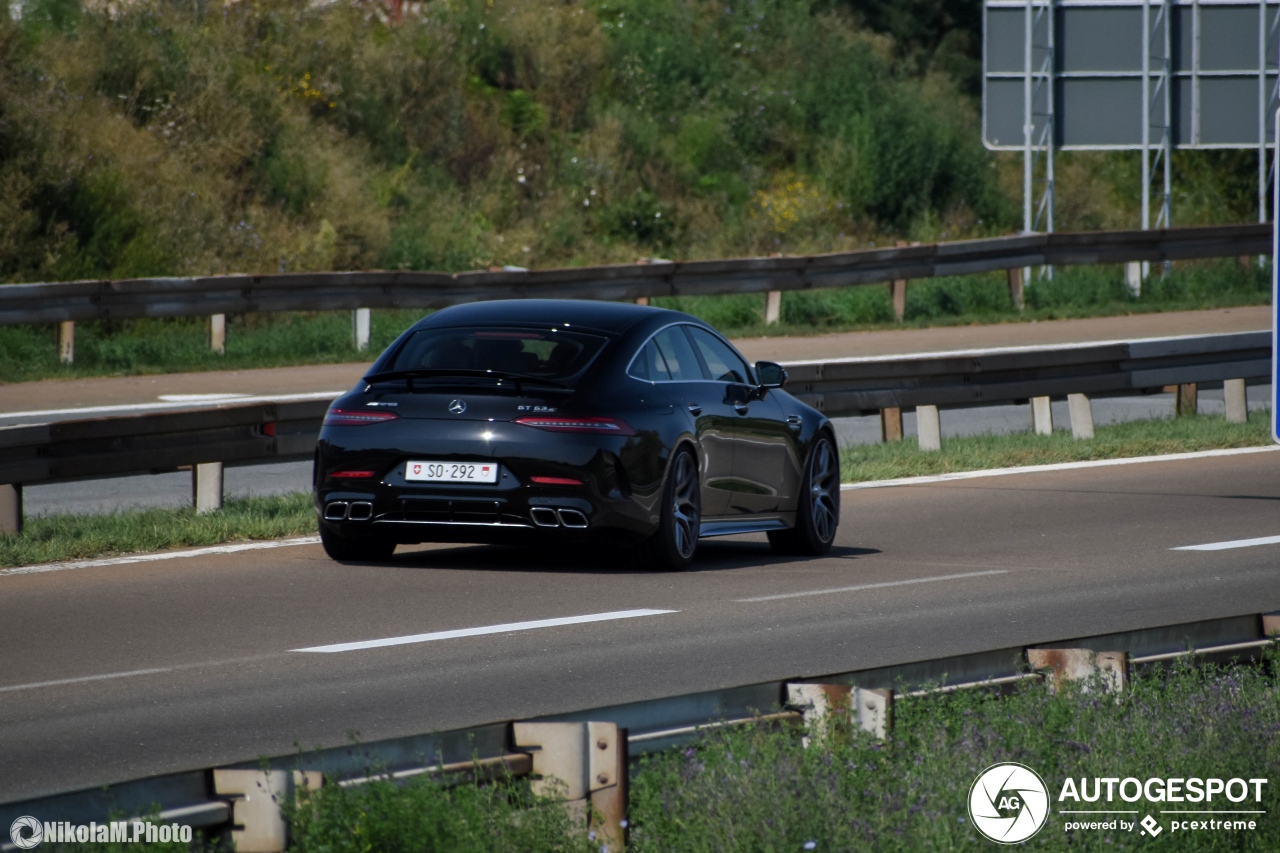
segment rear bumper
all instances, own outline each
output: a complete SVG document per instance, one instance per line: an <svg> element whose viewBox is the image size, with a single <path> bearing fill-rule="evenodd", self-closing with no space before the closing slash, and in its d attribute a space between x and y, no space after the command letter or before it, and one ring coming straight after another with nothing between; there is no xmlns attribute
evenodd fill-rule
<svg viewBox="0 0 1280 853"><path fill-rule="evenodd" d="M662 482L634 485L623 464L624 455L636 452L634 436L561 435L510 424L489 423L490 440L476 442L474 424L442 425L433 421L402 421L419 429L430 424L430 440L380 426L325 429L317 451L315 499L320 520L334 533L374 531L403 543L436 541L463 542L550 541L647 537L657 530L657 496ZM474 461L497 462L498 478L495 484L429 483L405 480L405 466L409 460ZM372 471L368 479L333 478L331 473L355 469ZM579 480L578 485L536 483L534 477ZM411 452L384 448L412 448Z"/></svg>

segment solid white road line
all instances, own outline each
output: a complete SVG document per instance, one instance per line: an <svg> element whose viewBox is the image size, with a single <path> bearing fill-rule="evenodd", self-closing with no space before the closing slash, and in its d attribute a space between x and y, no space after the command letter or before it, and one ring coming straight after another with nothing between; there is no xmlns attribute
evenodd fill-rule
<svg viewBox="0 0 1280 853"><path fill-rule="evenodd" d="M317 535L279 540L270 540L215 546L179 551L134 555L110 558L42 564L4 569L0 569L0 576L40 573L64 570L147 562L202 556L216 554L228 554L254 550L269 549L308 544L316 544L321 541Z"/></svg>
<svg viewBox="0 0 1280 853"><path fill-rule="evenodd" d="M24 411L0 414L0 419L14 419L66 415L83 415L150 411L164 409L180 409L183 402L195 402L184 400L166 402L129 404L74 408ZM245 404L254 403L287 402L334 399L345 391L326 391L284 395L220 397L206 400L210 404L224 403Z"/></svg>
<svg viewBox="0 0 1280 853"><path fill-rule="evenodd" d="M1009 570L989 570L983 571L911 579L899 581L875 583L852 586L755 597L733 600L740 603L748 603L772 601L785 599L878 589L901 586L986 576L1006 574Z"/></svg>
<svg viewBox="0 0 1280 853"><path fill-rule="evenodd" d="M1257 447L1224 449L1150 456L1099 460L959 472L944 474L842 484L842 491L887 487L918 485L952 481L1019 474L1028 474L1157 462L1167 462L1271 452L1280 450L1280 446Z"/></svg>
<svg viewBox="0 0 1280 853"><path fill-rule="evenodd" d="M1280 544L1280 536L1270 536L1257 538L1219 542L1171 548L1168 550L1193 551L1215 551L1274 544Z"/></svg>
<svg viewBox="0 0 1280 853"><path fill-rule="evenodd" d="M48 681L22 684L0 687L0 693L66 685L114 679L167 672L166 668L154 668L131 671Z"/></svg>
<svg viewBox="0 0 1280 853"><path fill-rule="evenodd" d="M334 653L457 638L531 630L540 628L608 621L674 613L679 611L667 610L638 609L505 624L436 632L367 641L343 643L291 650L298 652Z"/></svg>

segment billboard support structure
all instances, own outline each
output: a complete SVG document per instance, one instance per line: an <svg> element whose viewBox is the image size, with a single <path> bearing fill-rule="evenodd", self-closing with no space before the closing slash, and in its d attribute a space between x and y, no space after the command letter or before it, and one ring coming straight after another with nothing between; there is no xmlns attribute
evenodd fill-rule
<svg viewBox="0 0 1280 853"><path fill-rule="evenodd" d="M1056 146L1055 111L1055 21L1054 0L1026 0L1024 14L1023 137L1023 233L1037 233L1043 220L1046 234L1054 231L1054 151ZM1035 200L1036 168L1041 150L1044 154L1043 192L1037 205ZM1044 112L1035 112L1035 104L1042 88L1045 96ZM1046 35L1046 42L1036 42L1036 33L1041 31L1042 21ZM1052 279L1052 266L1042 267L1042 275ZM1035 51L1041 51L1043 55L1038 70L1035 65ZM1030 268L1023 268L1023 282L1030 282ZM1036 133L1037 117L1044 120L1037 139Z"/></svg>
<svg viewBox="0 0 1280 853"><path fill-rule="evenodd" d="M1169 0L1160 1L1153 21L1151 0L1143 0L1142 135L1141 152L1143 181L1142 190L1141 227L1145 230L1151 229L1151 186L1157 172L1161 170L1163 179L1160 207L1155 224L1156 229L1171 227L1171 164L1172 142L1171 115L1171 19ZM1152 130L1159 131L1159 143L1152 157ZM1149 274L1149 262L1142 262L1143 279ZM1158 34L1159 52L1155 48ZM1158 101L1159 105L1158 120L1156 106ZM1153 68L1155 72L1153 87Z"/></svg>
<svg viewBox="0 0 1280 853"><path fill-rule="evenodd" d="M1172 223L1172 153L1176 148L1258 150L1258 218L1265 223L1271 215L1268 188L1278 180L1276 159L1266 151L1275 145L1272 126L1280 96L1280 0L985 0L983 46L983 139L988 149L1021 152L1024 158L1023 232L1052 231L1055 187L1053 158L1057 150L1139 150L1142 158L1142 227L1168 228Z"/></svg>

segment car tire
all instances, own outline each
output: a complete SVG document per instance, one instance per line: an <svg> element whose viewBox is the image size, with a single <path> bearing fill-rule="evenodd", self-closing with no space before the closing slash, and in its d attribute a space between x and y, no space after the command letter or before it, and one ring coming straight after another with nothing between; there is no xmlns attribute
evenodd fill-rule
<svg viewBox="0 0 1280 853"><path fill-rule="evenodd" d="M663 491L659 529L643 546L637 554L641 567L660 570L675 571L685 569L692 561L696 551L701 518L700 480L697 461L692 451L686 447L678 450L671 461Z"/></svg>
<svg viewBox="0 0 1280 853"><path fill-rule="evenodd" d="M339 562L374 561L389 559L396 547L396 542L367 532L354 535L340 533L321 521L319 528L321 543L327 555L332 559Z"/></svg>
<svg viewBox="0 0 1280 853"><path fill-rule="evenodd" d="M793 529L768 532L768 538L772 549L779 554L802 556L819 556L828 552L834 542L839 522L840 500L840 480L839 457L833 441L828 434L822 433L815 440L807 461L796 510L796 523Z"/></svg>

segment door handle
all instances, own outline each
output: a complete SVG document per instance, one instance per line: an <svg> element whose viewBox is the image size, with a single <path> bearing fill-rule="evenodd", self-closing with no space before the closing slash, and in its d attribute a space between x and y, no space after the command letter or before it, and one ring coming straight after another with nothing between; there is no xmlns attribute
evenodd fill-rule
<svg viewBox="0 0 1280 853"><path fill-rule="evenodd" d="M792 414L793 415L788 415L786 419L788 424L792 426L800 426L802 423L802 417L798 415Z"/></svg>
<svg viewBox="0 0 1280 853"><path fill-rule="evenodd" d="M696 416L701 414L703 410L701 405L694 403L689 403L687 408L690 413Z"/></svg>
<svg viewBox="0 0 1280 853"><path fill-rule="evenodd" d="M735 403L733 407L736 412L741 415L747 414L749 407L747 403Z"/></svg>

